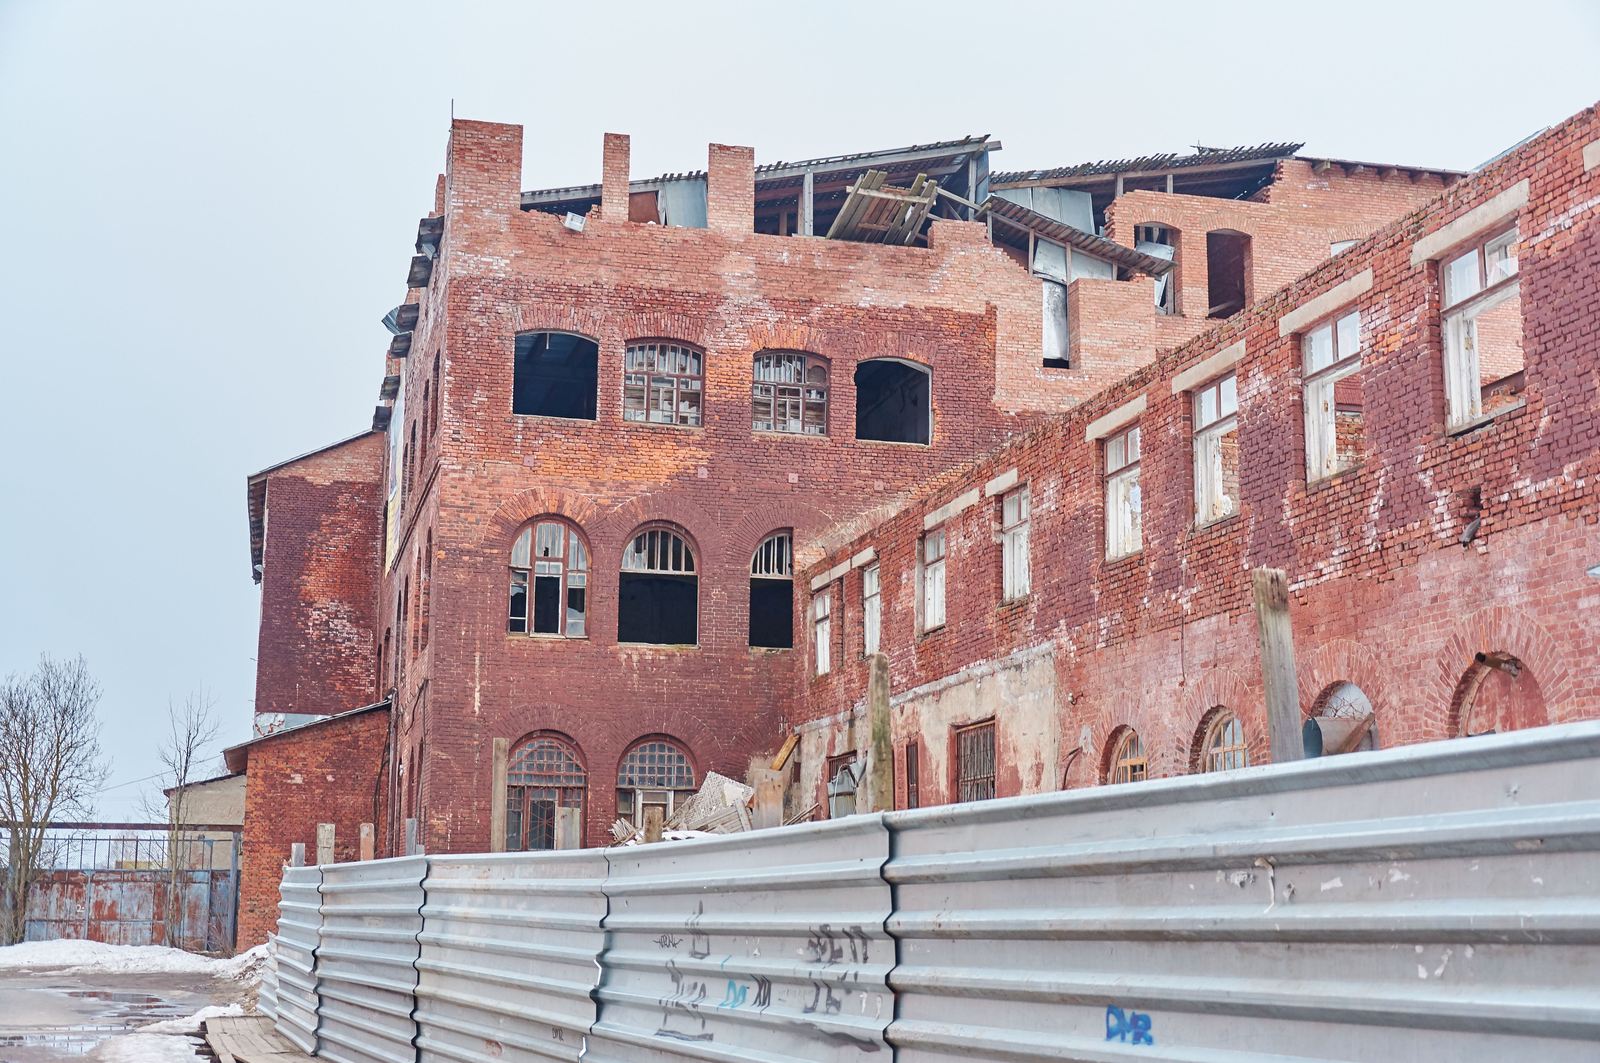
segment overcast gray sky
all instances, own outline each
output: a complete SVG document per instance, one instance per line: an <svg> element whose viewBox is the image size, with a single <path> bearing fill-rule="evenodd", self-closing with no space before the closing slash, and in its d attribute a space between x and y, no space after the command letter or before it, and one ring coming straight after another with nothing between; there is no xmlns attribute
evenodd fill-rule
<svg viewBox="0 0 1600 1063"><path fill-rule="evenodd" d="M161 3L0 0L0 195L8 250L0 264L0 673L29 669L39 653L83 654L104 685L105 742L114 759L102 816L131 815L152 772L166 704L203 685L217 697L228 743L249 735L259 594L249 577L244 478L253 470L364 429L374 408L387 338L378 318L401 299L417 219L429 207L451 113L525 125L524 188L598 182L602 132L631 132L635 176L702 167L708 141L755 145L758 161L803 158L990 132L1005 142L997 166L1014 169L1213 145L1304 139L1308 153L1466 169L1600 97L1600 3L1578 2L1258 4L752 3Z"/></svg>

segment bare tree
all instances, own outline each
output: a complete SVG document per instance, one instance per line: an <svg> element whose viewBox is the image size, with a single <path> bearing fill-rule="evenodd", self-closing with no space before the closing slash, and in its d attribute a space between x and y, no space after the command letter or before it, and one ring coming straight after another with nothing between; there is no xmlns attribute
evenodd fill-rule
<svg viewBox="0 0 1600 1063"><path fill-rule="evenodd" d="M183 898L188 873L204 859L206 848L204 840L187 829L192 810L190 786L205 776L203 750L215 741L219 726L214 714L215 699L203 689L186 697L181 708L168 701L168 735L159 753L166 798L168 884L164 914L167 944L182 948Z"/></svg>
<svg viewBox="0 0 1600 1063"><path fill-rule="evenodd" d="M46 848L47 826L54 819L87 818L107 770L101 756L97 708L102 693L81 656L61 662L44 655L30 676L10 675L0 685L0 822L4 823L8 854L0 916L0 945L19 941L24 933L28 895L41 867Z"/></svg>

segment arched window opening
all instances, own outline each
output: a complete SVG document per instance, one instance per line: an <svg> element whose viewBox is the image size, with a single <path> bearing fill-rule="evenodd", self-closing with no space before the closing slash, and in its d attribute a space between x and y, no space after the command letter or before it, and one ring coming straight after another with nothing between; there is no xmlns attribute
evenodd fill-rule
<svg viewBox="0 0 1600 1063"><path fill-rule="evenodd" d="M1314 714L1305 721L1302 731L1304 752L1307 758L1378 749L1378 739L1372 702L1360 687L1348 681L1340 681L1328 686L1317 700Z"/></svg>
<svg viewBox="0 0 1600 1063"><path fill-rule="evenodd" d="M618 794L617 808L619 816L637 827L644 825L647 808L660 807L664 823L686 796L693 793L696 787L695 774L686 752L677 743L667 739L649 739L634 746L625 756L619 766L617 782Z"/></svg>
<svg viewBox="0 0 1600 1063"><path fill-rule="evenodd" d="M698 581L692 549L681 535L669 528L653 527L637 532L624 550L619 584L618 625L618 642L677 645L697 644Z"/></svg>
<svg viewBox="0 0 1600 1063"><path fill-rule="evenodd" d="M755 356L753 366L752 403L752 426L754 430L798 434L826 435L829 397L828 367L826 362L815 356L797 352L766 352Z"/></svg>
<svg viewBox="0 0 1600 1063"><path fill-rule="evenodd" d="M1232 770L1249 766L1249 756L1242 724L1236 714L1220 708L1212 713L1202 732L1198 753L1198 771L1205 772Z"/></svg>
<svg viewBox="0 0 1600 1063"><path fill-rule="evenodd" d="M1549 721L1547 706L1538 680L1524 662L1509 652L1479 652L1458 684L1454 700L1455 735L1464 736L1498 733L1546 725Z"/></svg>
<svg viewBox="0 0 1600 1063"><path fill-rule="evenodd" d="M432 400L428 410L428 415L432 423L433 433L436 439L439 425L439 409L442 404L441 381L441 353L436 353L432 373Z"/></svg>
<svg viewBox="0 0 1600 1063"><path fill-rule="evenodd" d="M507 778L507 851L569 849L582 847L583 838L583 812L587 775L574 749L560 739L543 736L527 740L516 747L509 758Z"/></svg>
<svg viewBox="0 0 1600 1063"><path fill-rule="evenodd" d="M426 467L426 458L429 448L432 417L430 412L431 404L431 382L426 380L423 385L422 406L419 416L421 427L421 459L424 470Z"/></svg>
<svg viewBox="0 0 1600 1063"><path fill-rule="evenodd" d="M542 520L522 529L513 546L511 555L508 632L576 638L586 637L587 579L589 568L588 551L580 532L560 520Z"/></svg>
<svg viewBox="0 0 1600 1063"><path fill-rule="evenodd" d="M595 341L575 334L555 332L538 332L518 335L515 342L513 392L513 413L591 420L596 419L598 368L598 346Z"/></svg>
<svg viewBox="0 0 1600 1063"><path fill-rule="evenodd" d="M761 542L752 559L749 600L749 645L760 648L793 648L793 623L792 537L788 531L772 533Z"/></svg>
<svg viewBox="0 0 1600 1063"><path fill-rule="evenodd" d="M1132 727L1123 727L1113 735L1105 773L1106 783L1123 783L1144 781L1148 774L1148 764L1141 738Z"/></svg>
<svg viewBox="0 0 1600 1063"><path fill-rule="evenodd" d="M1207 317L1212 318L1226 318L1243 309L1250 301L1251 241L1248 235L1230 230L1218 230L1207 233L1208 307Z"/></svg>
<svg viewBox="0 0 1600 1063"><path fill-rule="evenodd" d="M643 342L628 345L625 356L623 395L624 420L692 426L700 426L702 417L703 359L701 352L681 344L657 342Z"/></svg>
<svg viewBox="0 0 1600 1063"><path fill-rule="evenodd" d="M855 370L856 398L856 437L862 440L928 444L931 438L931 373L927 368L892 359L879 359L861 362Z"/></svg>

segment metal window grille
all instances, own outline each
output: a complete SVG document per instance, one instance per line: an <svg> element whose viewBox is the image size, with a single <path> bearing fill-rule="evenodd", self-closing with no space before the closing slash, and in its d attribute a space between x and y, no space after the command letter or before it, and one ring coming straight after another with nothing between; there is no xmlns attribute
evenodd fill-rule
<svg viewBox="0 0 1600 1063"><path fill-rule="evenodd" d="M992 720L956 730L957 775L956 780L957 802L966 802L995 798L995 725Z"/></svg>
<svg viewBox="0 0 1600 1063"><path fill-rule="evenodd" d="M769 352L755 356L753 364L752 400L752 426L754 430L801 434L825 435L827 431L827 415L829 396L828 367L821 359L796 352Z"/></svg>
<svg viewBox="0 0 1600 1063"><path fill-rule="evenodd" d="M752 558L751 573L752 577L781 579L792 579L792 540L789 532L779 532L768 536L760 545Z"/></svg>
<svg viewBox="0 0 1600 1063"><path fill-rule="evenodd" d="M682 574L695 573L695 564L692 551L682 537L669 529L653 528L642 531L635 535L623 553L622 571Z"/></svg>
<svg viewBox="0 0 1600 1063"><path fill-rule="evenodd" d="M681 344L652 342L629 345L626 350L623 383L625 420L656 423L696 426L701 425L703 386L703 357L700 352Z"/></svg>
<svg viewBox="0 0 1600 1063"><path fill-rule="evenodd" d="M580 823L587 782L586 772L571 749L565 743L550 737L539 737L524 743L513 751L508 765L507 848L512 851L551 849L556 848L558 808L579 809Z"/></svg>
<svg viewBox="0 0 1600 1063"><path fill-rule="evenodd" d="M617 783L618 788L648 788L690 790L695 788L694 772L685 751L675 743L664 740L650 740L635 746L623 759L619 768Z"/></svg>
<svg viewBox="0 0 1600 1063"><path fill-rule="evenodd" d="M1142 781L1147 777L1147 758L1142 746L1142 742L1137 732L1130 728L1124 730L1118 739L1110 763L1107 781L1113 783L1120 783Z"/></svg>
<svg viewBox="0 0 1600 1063"><path fill-rule="evenodd" d="M1104 443L1106 551L1107 559L1115 559L1137 553L1142 545L1142 496L1140 480L1141 434L1140 425L1136 424L1108 438Z"/></svg>
<svg viewBox="0 0 1600 1063"><path fill-rule="evenodd" d="M1230 770L1249 766L1249 758L1242 725L1239 719L1231 713L1222 713L1209 725L1203 745L1202 770L1207 772Z"/></svg>

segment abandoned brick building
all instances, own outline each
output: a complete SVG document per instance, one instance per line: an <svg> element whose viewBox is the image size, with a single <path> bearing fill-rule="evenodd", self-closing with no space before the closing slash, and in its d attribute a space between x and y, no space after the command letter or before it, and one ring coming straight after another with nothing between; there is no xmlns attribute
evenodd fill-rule
<svg viewBox="0 0 1600 1063"><path fill-rule="evenodd" d="M255 738L228 753L248 778L241 944L264 935L287 847L333 820L342 857L371 822L378 853L605 845L612 821L671 805L713 770L739 779L783 750L793 815L826 815L829 783L856 776L875 668L892 716L896 803L903 805L1032 791L1265 760L1244 580L1256 564L1291 570L1306 711L1362 719L1337 739L1383 744L1594 714L1600 691L1577 663L1600 632L1576 607L1600 591L1582 572L1595 537L1598 123L1589 110L1474 174L1315 158L1288 143L1005 174L991 169L991 138L755 167L751 149L711 145L706 171L631 181L627 137L607 135L599 186L521 191L521 128L457 120L392 331L373 430L260 472L249 480L252 569L263 591Z"/></svg>

